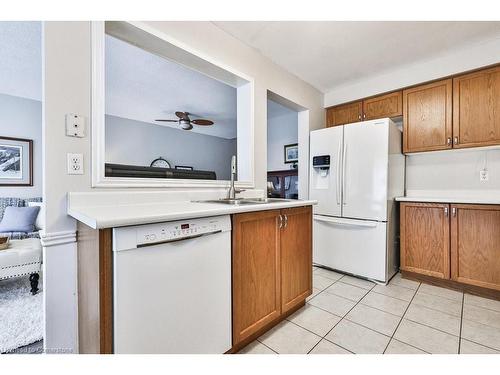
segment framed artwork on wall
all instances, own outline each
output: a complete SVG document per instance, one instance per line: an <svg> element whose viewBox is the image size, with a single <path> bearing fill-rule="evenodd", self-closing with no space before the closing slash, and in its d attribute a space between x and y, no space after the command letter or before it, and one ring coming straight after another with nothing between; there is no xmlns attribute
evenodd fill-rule
<svg viewBox="0 0 500 375"><path fill-rule="evenodd" d="M295 144L291 144L287 145L284 146L284 163L297 163L298 161L298 145L296 142Z"/></svg>
<svg viewBox="0 0 500 375"><path fill-rule="evenodd" d="M0 136L0 186L33 186L33 140Z"/></svg>

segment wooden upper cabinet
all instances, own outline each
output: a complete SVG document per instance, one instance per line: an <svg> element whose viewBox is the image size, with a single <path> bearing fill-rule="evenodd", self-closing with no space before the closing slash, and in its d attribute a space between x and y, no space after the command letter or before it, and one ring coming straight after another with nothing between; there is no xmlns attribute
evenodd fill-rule
<svg viewBox="0 0 500 375"><path fill-rule="evenodd" d="M279 317L281 313L280 268L280 245L279 210L271 210L233 215L232 282L233 292L233 345L235 345L262 328Z"/></svg>
<svg viewBox="0 0 500 375"><path fill-rule="evenodd" d="M451 278L456 281L492 289L500 290L500 205L452 205L451 226Z"/></svg>
<svg viewBox="0 0 500 375"><path fill-rule="evenodd" d="M303 302L305 298L312 293L312 208L310 207L302 207L286 209L281 211L284 218L284 224L281 233L281 253L282 313L286 312Z"/></svg>
<svg viewBox="0 0 500 375"><path fill-rule="evenodd" d="M450 277L450 271L449 204L421 203L409 203L405 202L400 205L400 211L401 219L400 223L401 243L401 269L405 271L414 272L430 276L446 279Z"/></svg>
<svg viewBox="0 0 500 375"><path fill-rule="evenodd" d="M406 153L439 150L452 148L452 80L448 79L403 90L403 152Z"/></svg>
<svg viewBox="0 0 500 375"><path fill-rule="evenodd" d="M397 91L391 93L363 100L363 120L369 120L381 118L402 116L402 91Z"/></svg>
<svg viewBox="0 0 500 375"><path fill-rule="evenodd" d="M328 108L326 112L326 123L327 127L347 124L356 122L361 121L362 117L362 112L363 108L362 101L358 101L356 102L350 103Z"/></svg>
<svg viewBox="0 0 500 375"><path fill-rule="evenodd" d="M453 79L453 119L454 147L459 148L494 145L500 144L500 67L497 67L459 76Z"/></svg>

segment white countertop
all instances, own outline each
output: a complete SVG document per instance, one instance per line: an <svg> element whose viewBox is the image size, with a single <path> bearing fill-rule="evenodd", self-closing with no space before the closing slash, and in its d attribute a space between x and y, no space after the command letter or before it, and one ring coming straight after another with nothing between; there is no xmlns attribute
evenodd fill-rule
<svg viewBox="0 0 500 375"><path fill-rule="evenodd" d="M397 197L395 201L406 202L418 202L441 203L445 203L468 204L500 204L500 197L496 198L496 197L443 197L411 196L407 196L403 197Z"/></svg>
<svg viewBox="0 0 500 375"><path fill-rule="evenodd" d="M138 204L90 205L68 205L68 214L74 218L92 228L98 229L152 223L187 219L239 213L315 205L318 202L311 200L293 200L276 203L260 204L247 204L235 206L217 203L194 202L188 201L143 203Z"/></svg>

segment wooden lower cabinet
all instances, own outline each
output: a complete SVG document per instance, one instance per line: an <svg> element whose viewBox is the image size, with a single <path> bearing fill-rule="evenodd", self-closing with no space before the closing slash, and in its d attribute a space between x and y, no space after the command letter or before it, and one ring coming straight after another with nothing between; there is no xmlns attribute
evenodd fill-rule
<svg viewBox="0 0 500 375"><path fill-rule="evenodd" d="M500 295L496 291L500 291L500 205L449 204L435 203L421 203L405 202L400 204L401 264L403 274L407 273L425 275L431 279L446 281L443 286L466 289L475 293L481 293L481 287L489 295L495 298ZM473 285L474 289L468 288L464 287Z"/></svg>
<svg viewBox="0 0 500 375"><path fill-rule="evenodd" d="M500 290L500 205L451 205L451 279L460 282L492 289Z"/></svg>
<svg viewBox="0 0 500 375"><path fill-rule="evenodd" d="M281 235L281 304L282 314L292 309L303 301L311 294L312 290L312 213L310 207L301 207L282 210L285 220Z"/></svg>
<svg viewBox="0 0 500 375"><path fill-rule="evenodd" d="M233 331L233 348L267 327L274 322L281 320L283 316L304 302L305 298L312 293L312 207L300 207L291 209L263 211L233 215L232 283L233 291L233 313L232 317Z"/></svg>
<svg viewBox="0 0 500 375"><path fill-rule="evenodd" d="M280 316L281 312L280 277L280 230L279 226L280 216L280 210L271 210L233 215L232 284L233 288L232 295L233 315L232 319L233 329L233 344L239 342L265 326Z"/></svg>
<svg viewBox="0 0 500 375"><path fill-rule="evenodd" d="M449 204L419 203L401 203L400 209L401 224L400 228L401 240L401 270L424 274L430 276L446 279L450 276L449 208Z"/></svg>

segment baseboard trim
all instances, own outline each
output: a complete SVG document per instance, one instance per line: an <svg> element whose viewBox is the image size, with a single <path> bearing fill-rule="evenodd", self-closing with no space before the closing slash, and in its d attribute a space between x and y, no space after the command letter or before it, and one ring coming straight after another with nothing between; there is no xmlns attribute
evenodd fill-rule
<svg viewBox="0 0 500 375"><path fill-rule="evenodd" d="M478 286L461 283L453 280L441 279L433 277L408 271L401 271L402 277L408 279L454 290L457 290L462 292L500 301L500 291L496 290L479 287Z"/></svg>
<svg viewBox="0 0 500 375"><path fill-rule="evenodd" d="M41 245L44 247L48 247L60 245L69 243L73 243L77 241L77 237L76 231L64 231L48 233L44 231L40 231Z"/></svg>

